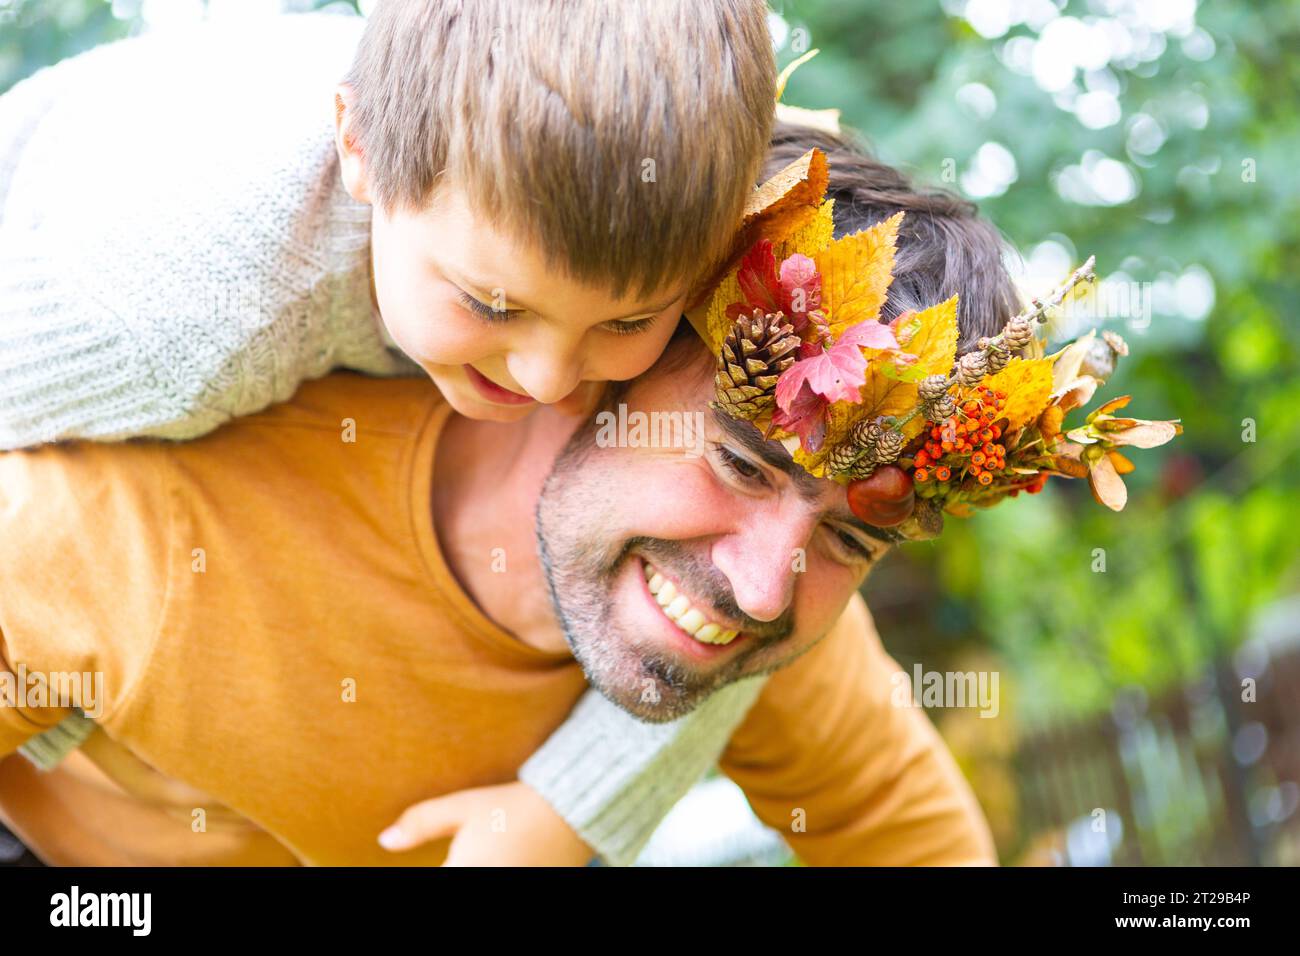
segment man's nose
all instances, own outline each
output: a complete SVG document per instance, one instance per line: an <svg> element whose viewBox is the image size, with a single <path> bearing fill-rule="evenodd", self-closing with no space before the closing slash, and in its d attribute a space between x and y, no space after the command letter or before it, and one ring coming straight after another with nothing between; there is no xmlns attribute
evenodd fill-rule
<svg viewBox="0 0 1300 956"><path fill-rule="evenodd" d="M791 509L773 509L773 513L760 516L751 515L732 533L724 536L715 543L712 552L712 560L728 579L739 609L753 619L765 622L776 620L792 603L796 576L805 566L804 552L812 526L810 519L789 513Z"/></svg>
<svg viewBox="0 0 1300 956"><path fill-rule="evenodd" d="M531 397L544 404L554 404L569 395L581 382L581 369L575 343L559 340L543 341L535 340L525 344L525 350L511 355L506 364L513 378Z"/></svg>

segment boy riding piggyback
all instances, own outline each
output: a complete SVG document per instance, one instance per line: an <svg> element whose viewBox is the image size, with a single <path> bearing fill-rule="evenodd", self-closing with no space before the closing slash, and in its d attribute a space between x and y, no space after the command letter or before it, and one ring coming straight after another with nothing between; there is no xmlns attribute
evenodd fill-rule
<svg viewBox="0 0 1300 956"><path fill-rule="evenodd" d="M511 421L547 403L581 414L608 381L632 379L655 363L675 329L692 290L724 259L764 156L772 126L777 77L761 0L518 2L514 0L383 0L367 20L323 15L290 15L239 32L216 24L111 43L42 70L0 97L0 450L66 440L191 439L292 396L301 383L341 367L379 376L428 374L457 412L471 418ZM52 766L99 729L84 715L70 718L24 748L39 764ZM627 718L602 699L584 717L602 740L612 735L595 724ZM503 855L498 840L478 857L462 846L461 860L531 861ZM538 797L516 783L511 799L548 813Z"/></svg>

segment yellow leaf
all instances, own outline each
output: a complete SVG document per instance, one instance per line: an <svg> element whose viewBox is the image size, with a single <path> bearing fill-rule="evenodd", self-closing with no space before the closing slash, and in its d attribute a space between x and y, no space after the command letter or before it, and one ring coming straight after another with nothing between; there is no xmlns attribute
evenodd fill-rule
<svg viewBox="0 0 1300 956"><path fill-rule="evenodd" d="M847 327L878 316L891 282L897 233L904 214L900 212L867 229L835 241L814 258L822 279L822 304L829 313L832 335L837 336Z"/></svg>
<svg viewBox="0 0 1300 956"><path fill-rule="evenodd" d="M729 305L743 300L737 277L737 271L732 271L722 278L710 299L704 318L704 334L711 354L716 355L733 322L725 314ZM698 331L701 324L692 318L693 323Z"/></svg>
<svg viewBox="0 0 1300 956"><path fill-rule="evenodd" d="M1053 388L1053 361L1049 358L1030 360L1013 358L1003 370L984 379L981 383L984 387L1005 393L1007 397L1005 407L1000 414L1009 420L1008 431L1020 428L1040 415L1048 404Z"/></svg>
<svg viewBox="0 0 1300 956"><path fill-rule="evenodd" d="M842 133L840 122L841 111L835 108L819 109L809 109L778 103L775 109L777 121L812 128L838 136Z"/></svg>
<svg viewBox="0 0 1300 956"><path fill-rule="evenodd" d="M954 362L958 335L957 316L958 298L955 294L944 302L930 307L916 314L917 330L905 349L918 357L913 369L918 375L948 374ZM866 383L862 390L863 400L858 418L904 415L919 403L918 384L898 380L883 374L877 362L869 368ZM920 432L924 420L918 415L903 430L909 438Z"/></svg>
<svg viewBox="0 0 1300 956"><path fill-rule="evenodd" d="M833 215L834 199L826 199L815 209L810 208L809 213L803 221L792 224L792 228L784 237L774 240L774 254L778 263L793 254L797 253L814 258L832 243L834 230Z"/></svg>

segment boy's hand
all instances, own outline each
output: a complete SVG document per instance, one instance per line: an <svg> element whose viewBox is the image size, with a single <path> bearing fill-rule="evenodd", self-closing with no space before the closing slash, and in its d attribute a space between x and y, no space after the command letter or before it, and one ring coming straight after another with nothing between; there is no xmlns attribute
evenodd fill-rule
<svg viewBox="0 0 1300 956"><path fill-rule="evenodd" d="M434 798L411 806L379 838L380 845L391 851L407 850L434 839L452 837L444 866L584 866L596 855L538 793L519 781L507 784L469 789Z"/></svg>

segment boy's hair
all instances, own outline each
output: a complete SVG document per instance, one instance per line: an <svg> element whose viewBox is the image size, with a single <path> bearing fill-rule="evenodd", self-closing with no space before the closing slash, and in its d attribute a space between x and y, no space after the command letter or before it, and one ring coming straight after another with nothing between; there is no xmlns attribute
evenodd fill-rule
<svg viewBox="0 0 1300 956"><path fill-rule="evenodd" d="M921 310L958 294L959 353L972 349L981 336L993 336L1022 307L1019 295L1002 257L1012 250L996 227L980 216L977 205L944 188L915 186L903 172L878 160L850 135L838 135L787 123L777 123L764 169L764 176L772 175L814 146L826 153L831 175L826 196L834 199L833 215L837 237L860 231L902 210L905 214L898 234L893 278L881 316L887 322L906 310Z"/></svg>
<svg viewBox="0 0 1300 956"><path fill-rule="evenodd" d="M551 263L578 282L643 296L673 282L690 283L725 252L768 145L774 115L775 68L764 3L760 0L384 0L372 11L346 78L355 93L353 136L366 161L374 201L389 213L426 208L442 176L466 192L479 213L540 246Z"/></svg>

